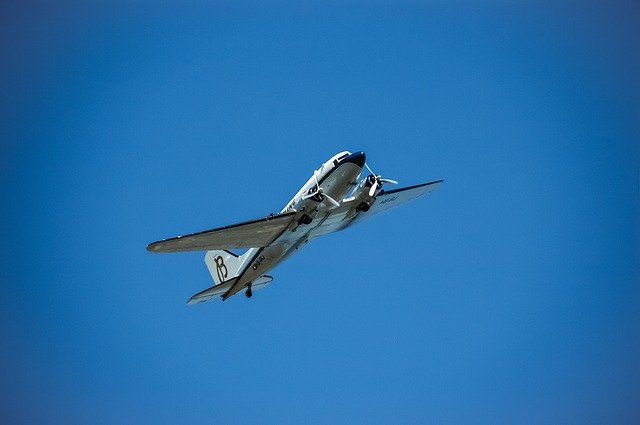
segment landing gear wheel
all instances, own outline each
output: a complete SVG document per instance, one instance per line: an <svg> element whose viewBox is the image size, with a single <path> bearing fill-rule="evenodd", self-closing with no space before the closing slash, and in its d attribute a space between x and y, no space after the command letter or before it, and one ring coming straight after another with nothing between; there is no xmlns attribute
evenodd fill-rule
<svg viewBox="0 0 640 425"><path fill-rule="evenodd" d="M245 294L247 298L251 298L252 296L252 292L251 285L249 285L246 290Z"/></svg>
<svg viewBox="0 0 640 425"><path fill-rule="evenodd" d="M366 212L370 210L371 206L368 204L364 202L362 202L357 206L356 210Z"/></svg>

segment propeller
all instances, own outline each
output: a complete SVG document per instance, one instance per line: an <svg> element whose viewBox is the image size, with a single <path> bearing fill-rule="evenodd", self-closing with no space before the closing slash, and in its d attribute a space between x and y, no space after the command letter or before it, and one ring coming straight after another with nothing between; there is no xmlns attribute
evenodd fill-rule
<svg viewBox="0 0 640 425"><path fill-rule="evenodd" d="M376 194L377 189L383 185L383 183L395 184L397 186L398 182L394 180L382 178L381 175L376 175L369 166L365 163L366 168L368 169L371 174L368 178L373 178L373 182L371 182L371 187L369 191L369 196L372 197Z"/></svg>
<svg viewBox="0 0 640 425"><path fill-rule="evenodd" d="M340 204L334 199L323 191L324 190L320 187L316 172L314 170L314 177L316 185L316 190L309 193L301 199L308 199L315 198L321 202L328 201L334 208L340 207Z"/></svg>

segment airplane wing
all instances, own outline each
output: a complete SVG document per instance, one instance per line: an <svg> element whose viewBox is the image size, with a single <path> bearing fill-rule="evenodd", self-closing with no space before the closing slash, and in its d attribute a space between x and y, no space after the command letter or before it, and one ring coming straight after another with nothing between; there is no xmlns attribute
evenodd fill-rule
<svg viewBox="0 0 640 425"><path fill-rule="evenodd" d="M286 230L294 218L296 212L288 212L250 221L201 232L162 240L149 244L146 249L151 252L172 252L203 251L221 249L236 249L268 246Z"/></svg>
<svg viewBox="0 0 640 425"><path fill-rule="evenodd" d="M329 210L322 216L318 217L317 223L312 224L308 234L309 238L313 238L342 230L354 224L399 205L406 203L431 192L439 187L443 180L440 180L432 182L383 192L376 197L376 201L367 212L354 212L355 204L351 202L344 202L337 208ZM284 233L277 243L289 243L301 236L294 232Z"/></svg>
<svg viewBox="0 0 640 425"><path fill-rule="evenodd" d="M369 211L359 213L350 224L354 224L381 212L383 212L402 204L409 202L419 197L427 194L435 190L442 184L443 180L436 181L413 186L385 191L377 196L375 202L371 207Z"/></svg>

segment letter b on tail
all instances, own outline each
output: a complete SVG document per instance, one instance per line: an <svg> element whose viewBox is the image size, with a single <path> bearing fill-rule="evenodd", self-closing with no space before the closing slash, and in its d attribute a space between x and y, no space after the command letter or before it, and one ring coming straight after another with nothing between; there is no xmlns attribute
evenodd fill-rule
<svg viewBox="0 0 640 425"><path fill-rule="evenodd" d="M220 284L237 276L241 263L240 259L234 254L228 251L222 250L213 250L207 252L205 256L205 262L212 277L216 284Z"/></svg>

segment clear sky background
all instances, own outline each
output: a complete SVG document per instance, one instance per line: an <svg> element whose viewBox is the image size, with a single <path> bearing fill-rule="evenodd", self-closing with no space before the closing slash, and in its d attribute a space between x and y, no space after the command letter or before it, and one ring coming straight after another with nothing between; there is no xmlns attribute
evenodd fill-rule
<svg viewBox="0 0 640 425"><path fill-rule="evenodd" d="M4 2L0 8L0 130L1 246L0 291L0 413L3 423L113 423L276 424L288 423L591 424L636 424L640 422L640 53L639 2L381 2L279 3L275 5L171 2ZM150 241L238 222L279 211L321 163L340 150L364 150L374 171L408 185L445 178L443 186L430 196L313 243L274 271L274 283L248 300L243 295L187 308L187 298L212 284L201 253L154 255L144 249Z"/></svg>

